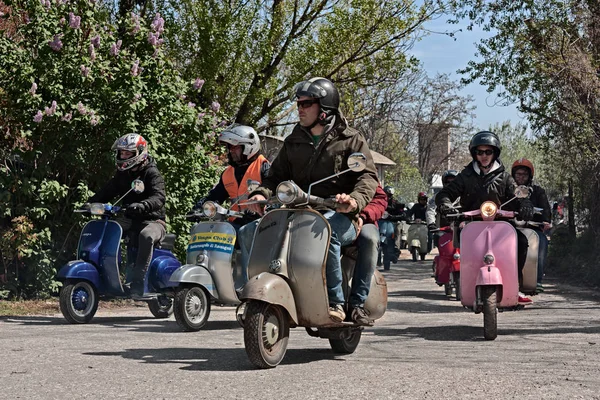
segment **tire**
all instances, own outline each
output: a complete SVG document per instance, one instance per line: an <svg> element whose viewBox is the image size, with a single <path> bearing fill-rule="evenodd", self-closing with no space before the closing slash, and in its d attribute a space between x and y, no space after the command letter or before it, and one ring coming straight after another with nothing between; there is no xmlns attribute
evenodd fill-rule
<svg viewBox="0 0 600 400"><path fill-rule="evenodd" d="M352 354L356 349L360 341L362 333L362 329L357 329L352 331L348 338L344 339L329 339L330 345L334 353L341 354Z"/></svg>
<svg viewBox="0 0 600 400"><path fill-rule="evenodd" d="M426 253L421 253L420 255L420 259L421 261L425 261L426 255Z"/></svg>
<svg viewBox="0 0 600 400"><path fill-rule="evenodd" d="M412 261L415 262L418 260L418 248L414 247L411 247L410 249L412 257Z"/></svg>
<svg viewBox="0 0 600 400"><path fill-rule="evenodd" d="M447 296L451 296L452 294L453 289L451 285L447 283L445 284L444 285L445 295Z"/></svg>
<svg viewBox="0 0 600 400"><path fill-rule="evenodd" d="M168 318L173 312L173 299L170 298L164 295L160 295L156 300L152 300L148 301L148 306L150 311L155 318Z"/></svg>
<svg viewBox="0 0 600 400"><path fill-rule="evenodd" d="M456 296L456 300L459 301L461 300L460 283L460 273L461 272L457 271L452 272L452 273L455 286Z"/></svg>
<svg viewBox="0 0 600 400"><path fill-rule="evenodd" d="M207 323L211 309L211 303L207 293L202 287L196 286L185 287L177 291L174 300L174 311L176 322L183 330L189 332L194 331L198 331Z"/></svg>
<svg viewBox="0 0 600 400"><path fill-rule="evenodd" d="M497 311L496 290L496 286L481 286L481 294L483 301L484 332L484 338L487 340L492 340L496 339L497 335Z"/></svg>
<svg viewBox="0 0 600 400"><path fill-rule="evenodd" d="M263 369L276 367L281 361L286 353L289 336L289 322L285 310L280 306L254 300L251 300L247 305L246 317L244 323L244 341L246 352L251 362L256 366Z"/></svg>
<svg viewBox="0 0 600 400"><path fill-rule="evenodd" d="M86 281L67 281L60 291L59 303L60 309L63 315L68 322L73 324L77 323L81 324L90 322L97 310L99 301L96 289L92 284Z"/></svg>

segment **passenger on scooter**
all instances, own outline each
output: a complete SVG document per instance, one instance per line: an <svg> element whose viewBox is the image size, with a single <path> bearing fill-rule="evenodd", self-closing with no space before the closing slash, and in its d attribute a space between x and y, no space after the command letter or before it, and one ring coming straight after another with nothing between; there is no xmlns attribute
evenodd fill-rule
<svg viewBox="0 0 600 400"><path fill-rule="evenodd" d="M435 202L429 201L426 212L426 220L430 234L434 230L444 227L449 226L450 222L444 217L439 213L436 212L437 208ZM458 174L457 170L446 170L442 175L442 184L444 188L451 182L455 179ZM433 245L438 248L438 236L433 234Z"/></svg>
<svg viewBox="0 0 600 400"><path fill-rule="evenodd" d="M358 220L359 231L358 236L355 242L358 250L353 276L351 292L349 298L349 310L351 310L351 317L354 322L362 324L367 324L372 323L368 313L364 308L364 304L369 294L371 281L374 271L378 256L379 232L377 225L377 221L382 217L388 205L388 196L380 186L378 186L375 195L369 204L360 212Z"/></svg>
<svg viewBox="0 0 600 400"><path fill-rule="evenodd" d="M439 192L436 197L436 203L442 215L454 214L458 212L452 205L455 200L460 197L461 211L469 211L478 209L482 203L489 200L501 205L514 198L516 184L513 178L507 171L499 158L501 151L501 144L497 135L488 131L482 131L475 134L471 140L469 148L473 161L466 166L457 177ZM527 221L532 220L534 210L531 200L526 199L515 199L504 208L518 211L518 218ZM528 244L525 235L517 229L518 247L518 268L519 284L522 285L522 271L526 260ZM518 302L522 305L532 304L532 301L520 292Z"/></svg>
<svg viewBox="0 0 600 400"><path fill-rule="evenodd" d="M331 318L337 322L345 319L340 252L342 247L355 241L358 225L358 213L371 201L378 185L378 179L372 156L365 139L359 132L349 127L339 108L339 94L332 82L324 78L314 78L296 84L294 91L294 96L297 103L300 121L286 139L261 187L251 194L251 200L265 200L271 196L281 181L292 180L306 191L310 183L320 180L347 168L347 157L354 152L361 152L367 157L366 168L361 172L351 172L316 185L312 189L312 194L324 198L334 197L340 204L335 211L329 210L322 213L329 222L332 232L326 264L326 277L330 307L329 312ZM262 214L265 208L258 204L252 204L251 209ZM247 224L241 231L245 231L251 224Z"/></svg>
<svg viewBox="0 0 600 400"><path fill-rule="evenodd" d="M166 235L165 212L166 193L164 180L158 169L154 160L148 153L147 142L140 134L131 133L123 136L116 140L112 147L115 152L115 159L117 171L104 187L88 200L88 203L105 203L122 196L131 189L132 182L136 179L143 180L145 188L143 192L138 194L131 190L123 199L122 203L126 209L125 216L120 216L114 220L121 225L123 232L127 232L134 243L138 244L137 256L134 267L130 291L132 295L142 296L144 289L144 278L152 256L154 245L160 242Z"/></svg>
<svg viewBox="0 0 600 400"><path fill-rule="evenodd" d="M386 210L388 214L386 220L390 221L394 223L394 234L395 236L393 253L392 262L397 263L401 252L400 247L401 246L400 239L401 234L398 222L406 218L406 214L404 210L404 204L398 201L393 198L394 194L394 187L387 185L389 186L385 186L383 190L387 196L387 206Z"/></svg>
<svg viewBox="0 0 600 400"><path fill-rule="evenodd" d="M529 160L522 158L515 161L512 166L512 175L518 185L523 185L530 186L533 190L529 199L530 199L534 207L543 208L541 214L535 214L532 221L544 223L543 228L535 227L530 228L536 232L539 238L538 269L536 292L540 293L544 291L542 283L543 275L548 248L548 240L546 233L551 227L551 211L549 202L545 190L538 185L532 183L534 176L534 166Z"/></svg>

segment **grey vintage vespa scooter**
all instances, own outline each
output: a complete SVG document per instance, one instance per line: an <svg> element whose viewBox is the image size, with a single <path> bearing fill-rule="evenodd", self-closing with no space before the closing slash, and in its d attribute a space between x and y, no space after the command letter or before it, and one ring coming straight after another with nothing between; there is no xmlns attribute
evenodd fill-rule
<svg viewBox="0 0 600 400"><path fill-rule="evenodd" d="M361 153L354 153L348 157L348 169L310 185L307 195L292 181L281 182L277 188L277 201L285 206L266 213L257 227L250 256L248 270L250 278L244 287L240 298L243 302L237 312L244 308L241 319L244 327L244 341L247 354L252 363L261 368L271 368L278 365L286 353L290 327L304 326L309 335L328 339L334 352L348 354L354 352L360 341L363 327L353 322L335 322L330 317L326 282L325 264L331 233L330 225L320 212L313 210L310 206L324 206L335 210L337 204L331 199L325 199L310 195L312 186L350 171L360 172L366 167L366 157ZM368 298L364 306L372 320L382 318L387 306L387 285L381 274L375 269ZM343 286L347 300L355 263L351 249L345 249L342 259ZM256 202L264 204L273 200Z"/></svg>
<svg viewBox="0 0 600 400"><path fill-rule="evenodd" d="M243 217L245 213L223 207L213 201L208 201L203 204L203 209L185 217L198 223L192 227L187 251L186 264L177 269L171 276L170 282L176 284L173 308L176 321L184 331L198 331L207 323L211 309L211 303L222 305L239 305L238 292L248 279L239 262L239 250L235 249L235 244L237 236L234 227L227 221L231 218L238 218ZM248 184L249 192L259 186L259 182L249 180ZM234 204L247 198L246 194L236 199Z"/></svg>

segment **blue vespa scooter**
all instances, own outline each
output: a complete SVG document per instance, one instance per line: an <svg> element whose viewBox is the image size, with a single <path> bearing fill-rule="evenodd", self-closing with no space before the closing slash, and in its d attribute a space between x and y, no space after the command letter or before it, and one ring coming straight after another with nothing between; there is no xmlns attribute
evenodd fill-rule
<svg viewBox="0 0 600 400"><path fill-rule="evenodd" d="M87 223L81 233L77 254L78 259L69 262L58 271L56 279L63 283L60 293L60 310L67 321L71 323L89 323L97 311L100 296L107 299L114 298L132 298L121 282L119 270L122 261L120 244L123 232L121 226L112 219L126 209L115 205L94 203L86 210L75 211L101 217ZM175 234L167 234L160 244L154 248L152 258L144 279L144 297L134 297L135 300L146 301L152 314L157 318L168 318L173 310L173 287L177 285L169 282L170 275L182 265L172 253L176 238ZM116 204L130 192L140 193L144 192L144 182L136 179L132 184L132 188L114 204ZM127 253L127 260L135 260L137 250L129 246ZM126 286L131 277L127 272L126 277Z"/></svg>

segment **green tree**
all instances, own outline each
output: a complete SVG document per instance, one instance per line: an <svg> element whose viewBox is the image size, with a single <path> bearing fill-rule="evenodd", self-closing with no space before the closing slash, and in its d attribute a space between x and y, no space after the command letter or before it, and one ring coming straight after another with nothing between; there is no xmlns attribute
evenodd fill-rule
<svg viewBox="0 0 600 400"><path fill-rule="evenodd" d="M218 103L209 110L199 107L190 100L201 90L197 82L183 80L163 52L164 20L157 14L151 22L132 14L123 23L127 28L125 36L117 37L117 25L110 21L109 13L102 4L83 0L77 1L25 0L5 2L11 9L5 16L0 38L0 137L3 163L0 167L0 214L4 218L0 234L3 268L0 280L23 296L39 295L57 289L53 278L56 267L73 256L77 238L81 219L73 216L72 210L103 185L114 171L114 154L109 150L115 139L128 132L139 132L149 141L150 150L167 182L167 210L170 231L179 235L179 253L181 257L189 226L180 216L189 210L198 194L208 188L215 175L215 164L211 148L218 126Z"/></svg>

